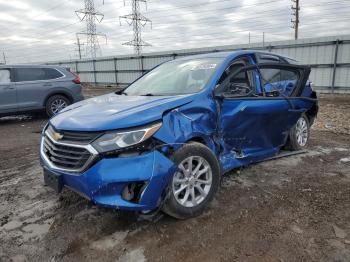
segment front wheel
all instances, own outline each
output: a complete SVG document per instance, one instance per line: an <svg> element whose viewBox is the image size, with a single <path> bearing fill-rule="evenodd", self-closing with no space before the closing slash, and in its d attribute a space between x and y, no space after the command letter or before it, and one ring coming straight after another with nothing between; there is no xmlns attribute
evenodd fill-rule
<svg viewBox="0 0 350 262"><path fill-rule="evenodd" d="M298 120L294 127L291 130L289 135L289 139L288 148L294 151L304 149L307 145L309 139L310 131L310 126L309 121L306 115L303 114Z"/></svg>
<svg viewBox="0 0 350 262"><path fill-rule="evenodd" d="M46 112L49 117L51 117L57 114L63 109L69 105L70 103L69 98L68 100L65 96L59 95L54 95L49 98L46 103Z"/></svg>
<svg viewBox="0 0 350 262"><path fill-rule="evenodd" d="M199 143L194 142L185 145L173 154L172 160L177 164L178 169L173 176L169 186L170 191L163 207L163 211L171 216L181 219L184 219L196 216L202 213L206 207L213 198L219 187L220 175L220 169L218 161L209 148Z"/></svg>

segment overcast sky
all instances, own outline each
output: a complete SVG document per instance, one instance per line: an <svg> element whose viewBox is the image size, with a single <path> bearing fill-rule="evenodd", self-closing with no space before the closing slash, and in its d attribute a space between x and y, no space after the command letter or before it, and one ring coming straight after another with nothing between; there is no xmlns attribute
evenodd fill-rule
<svg viewBox="0 0 350 262"><path fill-rule="evenodd" d="M250 31L251 42L261 42L263 32L265 32L265 41L293 39L295 33L291 27L291 0L148 0L147 7L141 2L140 7L143 14L153 21L152 25L146 25L142 32L142 39L150 43L153 47L144 48L143 52L163 51L196 47L248 43ZM86 24L78 19L74 11L84 8L84 0L0 0L0 51L4 51L7 61L12 63L77 59L76 33L86 30ZM301 5L300 18L300 38L346 34L350 34L350 0L300 0ZM102 56L121 55L134 53L132 47L123 46L122 43L133 39L132 27L125 22L119 23L119 16L129 14L131 10L131 0L125 0L125 6L122 0L101 0L95 0L95 8L105 15L102 22L97 24L97 31L106 34L108 38L107 44L103 38L99 39ZM83 36L81 42L87 41ZM4 59L1 53L0 62Z"/></svg>

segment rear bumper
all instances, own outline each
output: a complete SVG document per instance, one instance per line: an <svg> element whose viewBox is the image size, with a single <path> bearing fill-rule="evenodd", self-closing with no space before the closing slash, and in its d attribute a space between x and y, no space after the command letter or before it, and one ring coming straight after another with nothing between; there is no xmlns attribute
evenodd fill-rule
<svg viewBox="0 0 350 262"><path fill-rule="evenodd" d="M106 207L139 211L146 210L153 210L159 205L162 194L167 186L172 175L175 171L175 164L161 153L156 150L148 153L136 156L128 157L110 158L102 159L95 164L83 173L69 173L64 171L56 170L50 167L46 160L41 157L41 162L43 167L56 174L62 175L64 186L91 200L96 204ZM145 186L141 193L137 202L126 201L122 196L122 192L129 184L136 182L144 182Z"/></svg>

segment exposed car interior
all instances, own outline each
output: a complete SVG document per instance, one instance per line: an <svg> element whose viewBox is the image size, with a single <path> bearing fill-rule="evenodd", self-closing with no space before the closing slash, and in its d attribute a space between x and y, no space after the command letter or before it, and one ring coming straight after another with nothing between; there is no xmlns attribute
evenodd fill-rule
<svg viewBox="0 0 350 262"><path fill-rule="evenodd" d="M236 61L227 68L220 79L218 83L220 92L226 95L235 96L243 96L248 95L255 94L255 89L252 83L252 71L241 71L248 63L245 58L240 60Z"/></svg>

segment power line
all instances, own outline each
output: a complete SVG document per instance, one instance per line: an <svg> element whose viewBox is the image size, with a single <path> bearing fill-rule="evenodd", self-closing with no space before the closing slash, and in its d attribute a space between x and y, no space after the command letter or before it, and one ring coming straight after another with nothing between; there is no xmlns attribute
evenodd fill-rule
<svg viewBox="0 0 350 262"><path fill-rule="evenodd" d="M250 23L243 22L245 23L241 23L240 20L231 20L227 21L226 19L222 20L219 20L215 19L214 22L211 18L210 20L211 24L222 22L237 22L238 27L239 26L243 26L245 25L247 26L251 24L260 23L265 21L263 20L257 20L253 19L247 22L249 22ZM207 22L209 22L209 19L201 19L203 20L199 20L198 19L199 24L205 24ZM70 32L66 32L56 36L58 37L62 37L64 35L72 33ZM43 41L39 40L35 41L29 43L43 43ZM16 50L19 48L8 48L10 49L6 49L6 51L12 50ZM189 25L187 23L185 24L176 24L176 26L187 25L185 26ZM283 15L281 15L278 11L277 17L283 17ZM276 14L271 14L269 16L270 18L276 16ZM32 49L32 47L28 47L26 48L20 48L23 49ZM253 27L252 29L251 27L246 30L251 30L255 28ZM266 15L262 15L264 16L260 16L262 18L266 17ZM276 10L271 10L274 12L272 13L276 13ZM259 16L256 16L253 18L259 18ZM118 37L119 37L124 34L119 34ZM191 25L194 24L198 24L198 23L191 23ZM44 37L48 40L51 40L46 38L48 37L47 36ZM250 17L246 17L244 18L248 18ZM325 18L327 17L323 17L321 18ZM333 21L337 21L337 18L336 20ZM308 17L311 18L313 17ZM319 17L318 20L319 22Z"/></svg>
<svg viewBox="0 0 350 262"><path fill-rule="evenodd" d="M217 37L213 38L200 39L196 42L190 41L191 42L186 42L187 45L192 45L191 48L194 47L210 47L212 43L214 46L221 45L227 45L232 44L232 38L224 37L226 38L220 38ZM30 55L27 57L31 57L42 58L46 61L60 60L59 54L56 56L51 56L53 55L48 56L48 53L44 54L32 56ZM169 45L169 42L165 42L161 41L156 43L160 44L164 44L165 45L157 46L157 51L160 51L159 47L160 48L165 51L166 50L170 50L175 47ZM109 51L111 52L106 53L106 56L112 56L121 55L119 52L119 54L114 50ZM261 32L260 35L251 36L253 37L251 38L258 39L259 39L259 41L255 41L250 43L256 43L261 42ZM268 35L277 36L283 36L287 41L286 35L285 33L281 34L269 33L268 31ZM57 50L57 52L54 51L49 53L50 54L59 52L63 52L65 50ZM302 32L314 32L314 30L313 29L309 29ZM245 44L242 42L234 42L234 44ZM202 39L203 40L205 40L205 45L197 44L199 43L203 43ZM231 40L231 42L227 44L227 40ZM276 28L265 28L268 29L278 29ZM220 43L220 41L225 41L225 43ZM39 59L35 59L37 61L41 61ZM124 51L122 54L126 54ZM284 27L278 27L281 28L286 28ZM16 56L19 57L24 57L22 56ZM165 49L163 48L161 47L165 47ZM238 38L241 39L243 38ZM131 53L126 53L129 54ZM15 57L10 57L13 58Z"/></svg>
<svg viewBox="0 0 350 262"><path fill-rule="evenodd" d="M35 14L35 18L37 18L45 14L50 13L50 12L59 8L60 8L66 4L68 4L66 3L71 1L69 0L64 0L62 1L58 4L48 9L47 9L40 13L36 15Z"/></svg>
<svg viewBox="0 0 350 262"><path fill-rule="evenodd" d="M49 32L56 31L54 30L62 29L68 27L72 25L78 24L80 22L75 22L77 23L73 23L55 28L56 29L49 30L46 32L42 32L41 34L43 35ZM5 49L8 50L14 49L13 46L17 46L28 45L26 44L11 44L11 48ZM278 10L272 10L266 13L272 13L269 17L276 15L273 13L277 11ZM31 41L27 43L39 43L42 41L38 40L36 41ZM322 9L322 11L334 9L335 8L328 8L326 9ZM196 21L204 20L204 22L208 21L208 19L201 19ZM58 37L62 37L60 36L65 35L65 33L57 36ZM264 4L271 3L271 1L267 2L264 2ZM255 15L251 18L257 18L257 16ZM112 22L114 22L115 21L103 20L105 21ZM218 9L212 9L214 10L210 10L210 11L214 11ZM48 39L46 35L44 38L44 39ZM265 13L267 12L260 12L260 14ZM336 10L340 8L338 7L336 7ZM250 18L246 16L245 16L244 18ZM203 10L206 12L209 10ZM216 19L214 19L214 22L216 22ZM236 21L240 21L240 18L239 20L235 20ZM326 2L329 3L333 3L331 2ZM343 10L344 10L344 8L340 9ZM233 21L233 20L230 20L230 22ZM318 5L314 5L312 6L316 6ZM177 25L181 25L179 24L177 23ZM302 5L305 6L307 5ZM195 23L190 23L193 24ZM279 15L278 13L277 15ZM224 21L223 19L222 21ZM46 28L45 26L44 28ZM186 24L187 26L187 23Z"/></svg>
<svg viewBox="0 0 350 262"><path fill-rule="evenodd" d="M262 24L265 21L261 20L252 20L254 21L249 21L249 23L241 23L240 26L244 25L248 26L251 24L260 24L264 27L262 28L257 28L256 26L247 28L247 29L232 31L227 32L231 34L234 33L245 33L249 31L252 33L257 30L274 29L277 27L271 27L269 28ZM341 17L343 18L339 20L339 18L333 20L329 20L322 22L319 21L311 23L305 23L304 22L303 27L305 26L319 24L325 23L334 22L348 21L348 17ZM203 27L200 29L207 33L204 36L209 35L215 36L217 33L218 35L216 27L214 33L208 31L208 27L203 29ZM192 30L190 37L192 37L203 36L203 34L193 34ZM164 37L157 38L153 38L150 40L156 40L159 44L159 40L163 40L164 38ZM175 37L174 36L169 36L165 38L172 40L171 39ZM46 48L41 48L41 49L36 52L42 52ZM277 28L287 28L287 26L284 27L283 24L282 26ZM120 40L120 35L115 39ZM222 31L221 33L220 31L219 36L222 35ZM177 38L182 36L175 36ZM30 54L33 54L32 50ZM305 30L302 31L305 32ZM268 34L271 35L271 33Z"/></svg>
<svg viewBox="0 0 350 262"><path fill-rule="evenodd" d="M190 10L185 10L189 12L190 12L191 15L195 14L199 14L208 13L208 11L210 15L212 15L214 10L215 12L220 11L224 11L234 9L236 9L241 6L225 6L227 7L213 8L212 8L204 10L198 10L194 11ZM174 14L174 10L170 10L169 12L167 11L161 12L157 12L155 13L160 13L160 15L154 16L152 16L153 20L155 18L161 18L166 17L164 18L175 17L176 19L179 17L172 15ZM337 9L344 10L344 8L342 7L334 7L332 8L322 9L322 11L329 10ZM256 9L250 8L252 12L253 18L257 15L257 14L255 10ZM270 1L260 3L262 4L267 4L280 1L280 0L276 1ZM252 5L240 7L243 8L256 6L259 4L256 4ZM110 20L117 19L115 18L111 18L104 21L107 22L113 22ZM318 6L323 6L323 4L315 4L311 6L313 7ZM282 6L283 11L285 9L286 11L291 9L284 6L285 7ZM266 13L266 11L264 11L257 13L259 14ZM270 12L275 10L271 10L267 12ZM308 7L312 7L310 6L305 6ZM198 21L199 19L195 20ZM275 11L277 10L276 8Z"/></svg>
<svg viewBox="0 0 350 262"><path fill-rule="evenodd" d="M244 32L251 31L251 28L248 29L243 31ZM64 34L60 34L59 36L56 37L62 37L60 36L65 35L65 33ZM325 23L331 22L329 21L325 21ZM336 20L334 21L338 21L340 20ZM38 41L36 42L40 42L42 41ZM239 22L238 25L240 25ZM44 37L47 38L47 37L48 36ZM314 23L317 24L319 23ZM162 39L164 38L159 38ZM343 16L342 18L344 18ZM207 20L209 20L208 18ZM286 26L285 28L287 28ZM338 9L339 9L339 8L338 7ZM343 9L342 8L342 10L343 10ZM269 15L269 17L270 17L270 16ZM308 16L308 18L309 18L309 17ZM197 21L198 21L198 20L197 19ZM227 20L226 19L226 21L227 21ZM192 23L191 24L192 26ZM194 24L194 23L193 22L193 24ZM303 24L304 26L304 23ZM177 23L177 25L178 25L178 24ZM202 29L203 29L203 28L202 27ZM254 28L253 27L253 29L254 29ZM213 38L213 40L214 40L214 39Z"/></svg>
<svg viewBox="0 0 350 262"><path fill-rule="evenodd" d="M228 33L232 34L233 33L245 32L257 30L273 29L282 28L286 28L286 26L284 25L277 26L267 27L263 24L261 24L261 27L256 27L248 29L241 30L229 31ZM217 31L213 33L208 31L204 29L203 31L206 31L206 34L195 34L191 33L190 36L193 40L194 37L213 36L220 36L225 35L221 32L218 32L216 28L215 30ZM167 39L165 40L175 39L184 36L178 35L180 36L168 36L160 37L150 38L150 40L158 40ZM331 20L327 20L329 21L319 22L319 21L311 23L306 23L302 25L312 25L326 23L332 22L333 21ZM348 21L349 17L342 17L342 19L339 19L333 20L335 22L344 21ZM232 39L232 37L225 37L225 39ZM213 40L219 38L212 38ZM201 40L206 40L204 39L198 39ZM114 39L113 37L110 39Z"/></svg>
<svg viewBox="0 0 350 262"><path fill-rule="evenodd" d="M94 4L94 0L84 0L85 8L80 10L75 11L80 21L86 21L86 31L77 33L79 35L85 35L86 37L86 55L92 57L90 58L95 58L97 54L97 52L100 52L100 48L98 38L98 36L104 36L107 42L107 38L105 34L97 33L96 28L96 22L101 23L104 17L104 15L96 10L95 9Z"/></svg>
<svg viewBox="0 0 350 262"><path fill-rule="evenodd" d="M45 35L45 36L42 37L37 39L42 39L49 40L56 37L60 37L64 35L69 34L75 31L67 31L64 33L58 35L51 38L49 38L45 34L54 31L68 27L80 23L78 22L74 22L76 23L71 23L63 26L57 27L53 29L47 31L41 32L41 35ZM227 19L221 19L217 20L217 18L211 19L206 18L202 19L197 19L196 22L192 22L191 25L196 24L201 24L206 22L240 22L241 20L242 19L231 20L227 21ZM273 17L278 16L284 17L278 12L278 9L273 9L275 10L270 10L261 12L258 14L269 14L269 17ZM6 51L10 50L14 50L18 48L12 48L15 46L21 46L29 44L40 43L42 43L42 40L36 40L34 41L29 41L28 43L22 44L11 44L11 48L6 48ZM267 15L257 16L255 14L252 16L245 16L244 19L252 19L253 22L255 19L260 17L265 18L266 16ZM114 21L104 20L104 23L114 23ZM322 11L330 10L334 10L334 8L325 8L327 9L322 9ZM176 24L177 26L182 25L188 25L187 21L185 24L178 23ZM340 9L336 6L336 10ZM347 11L342 8L341 10L345 11ZM238 23L238 26L242 24ZM339 12L336 13L339 15ZM29 47L27 48L31 48L33 47ZM324 16L321 17L324 18ZM309 18L311 17L306 17Z"/></svg>
<svg viewBox="0 0 350 262"><path fill-rule="evenodd" d="M152 21L140 13L140 2L144 2L147 6L147 0L132 0L132 14L127 15L123 16L120 16L120 19L124 19L126 20L128 24L133 26L133 31L134 35L133 40L123 43L123 45L133 46L136 54L140 56L142 49L143 46L151 46L150 44L142 40L141 33L141 28L145 26L148 23L152 23Z"/></svg>

